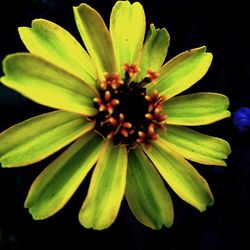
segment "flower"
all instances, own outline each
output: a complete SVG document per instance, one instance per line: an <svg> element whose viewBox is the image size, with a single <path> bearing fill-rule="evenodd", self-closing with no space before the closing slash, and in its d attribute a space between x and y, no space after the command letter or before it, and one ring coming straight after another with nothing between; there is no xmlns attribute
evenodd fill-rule
<svg viewBox="0 0 250 250"><path fill-rule="evenodd" d="M37 116L15 125L0 134L0 161L3 167L16 167L25 166L41 160L67 145L72 143L62 154L44 169L31 186L25 204L34 219L45 219L54 214L68 202L87 174L93 168L89 189L79 214L79 221L84 227L101 230L110 226L116 218L124 195L135 218L143 224L154 229L159 229L163 225L170 227L173 223L174 212L170 195L163 180L164 179L179 197L202 212L213 203L213 196L206 181L187 160L209 165L226 166L225 160L230 152L230 145L222 139L202 134L186 127L208 124L230 116L228 109L229 102L226 96L215 93L199 93L176 96L190 87L204 76L212 62L212 54L206 52L205 46L186 51L178 55L163 65L169 45L169 35L166 29L156 29L152 24L145 40L145 15L142 5L137 2L131 5L128 1L118 1L112 9L109 31L98 12L85 3L73 8L76 22L79 31L88 52L65 30L56 24L43 19L37 19L32 22L32 27L19 27L19 35L30 53L19 53L8 55L3 62L4 75L1 79L2 83L36 102L58 110Z"/></svg>
<svg viewBox="0 0 250 250"><path fill-rule="evenodd" d="M234 125L239 132L247 132L249 130L250 126L250 108L244 107L240 107L233 113L232 120Z"/></svg>

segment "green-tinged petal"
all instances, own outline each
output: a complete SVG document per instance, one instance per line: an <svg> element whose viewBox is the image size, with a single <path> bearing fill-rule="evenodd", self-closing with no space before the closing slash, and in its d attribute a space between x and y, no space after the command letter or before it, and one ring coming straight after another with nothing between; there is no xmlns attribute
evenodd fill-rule
<svg viewBox="0 0 250 250"><path fill-rule="evenodd" d="M114 221L118 213L120 206L122 200L125 192L126 179L127 165L127 150L125 146L116 146L115 148L111 142L107 141L105 145L103 146L100 158L99 158L93 173L87 196L80 211L79 216L80 223L87 228L93 228L99 230L104 229L110 226Z"/></svg>
<svg viewBox="0 0 250 250"><path fill-rule="evenodd" d="M32 28L26 27L21 27L18 29L21 38L27 48L30 52L46 59L54 64L59 66L73 74L82 79L90 85L95 86L96 76L96 71L93 63L88 54L72 35L64 29L58 25L52 22L42 19L37 19L32 22Z"/></svg>
<svg viewBox="0 0 250 250"><path fill-rule="evenodd" d="M96 163L100 153L103 139L94 132L90 132L79 139L74 143L70 147L48 166L41 173L32 184L25 202L25 207L28 208L34 219L45 219L59 211L68 201L72 196L94 164Z"/></svg>
<svg viewBox="0 0 250 250"><path fill-rule="evenodd" d="M81 4L77 7L73 7L76 23L84 43L87 49L95 64L98 75L99 80L103 80L104 72L108 72L110 73L117 72L117 68L114 51L113 45L111 39L110 34L102 18L97 11L92 8L86 4Z"/></svg>
<svg viewBox="0 0 250 250"><path fill-rule="evenodd" d="M142 48L145 32L145 16L143 8L140 3L136 2L131 5L128 1L117 1L113 8L110 19L110 31L114 46L118 62L119 68L119 72L121 73L123 69L123 66L125 63L130 64L134 64L138 63L138 58Z"/></svg>
<svg viewBox="0 0 250 250"><path fill-rule="evenodd" d="M3 62L3 67L5 76L1 78L1 82L7 86L19 92L25 96L39 103L50 107L78 113L89 116L94 115L97 111L93 105L93 99L97 94L93 89L79 78L41 58L31 54L25 53L16 53L18 54L13 54L6 57Z"/></svg>
<svg viewBox="0 0 250 250"><path fill-rule="evenodd" d="M41 160L52 154L65 146L93 128L95 124L86 120L85 118L79 115L62 111L56 111L37 116L15 125L6 130L0 134L0 162L2 163L2 167L13 167L24 166Z"/></svg>
<svg viewBox="0 0 250 250"><path fill-rule="evenodd" d="M170 227L173 223L174 214L173 207L170 195L166 188L164 183L161 178L152 164L140 149L130 150L128 161L128 168L126 188L126 198L128 202L130 208L136 218L143 224L154 229L160 229L164 225Z"/></svg>
<svg viewBox="0 0 250 250"><path fill-rule="evenodd" d="M138 82L142 80L146 75L147 74L147 70L151 70L157 73L164 62L166 57L169 45L170 40L170 36L165 28L161 29L155 29L154 25L152 23L150 26L150 33L145 43L142 51L141 60L139 65L140 71L138 75L137 80Z"/></svg>
<svg viewBox="0 0 250 250"><path fill-rule="evenodd" d="M229 102L228 98L224 95L216 93L202 92L204 93L199 93L191 94L175 97L168 101L168 99L164 104L164 111L168 117L166 121L167 124L180 125L184 125L193 126L209 124L228 117L230 116L230 111L227 110L228 106L229 106Z"/></svg>
<svg viewBox="0 0 250 250"><path fill-rule="evenodd" d="M206 135L185 127L179 126L167 125L167 132L160 134L160 137L165 140L166 145L167 145L175 151L182 155L184 158L200 163L204 164L213 165L226 166L226 162L224 161L231 152L230 145L224 140L219 138Z"/></svg>
<svg viewBox="0 0 250 250"><path fill-rule="evenodd" d="M149 85L149 91L158 90L159 94L164 96L168 99L182 92L190 87L202 78L206 73L211 63L212 59L212 53L206 53L206 47L205 46L193 49L184 52L178 55L168 62L161 68L159 77L157 79L157 83Z"/></svg>
<svg viewBox="0 0 250 250"><path fill-rule="evenodd" d="M158 139L157 141L152 143L152 147L148 150L144 150L158 170L159 172L170 186L178 195L181 198L188 203L195 207L202 212L207 208L205 207L213 204L213 197L209 187L205 179L196 171L194 167L177 153L169 148L166 142L162 139Z"/></svg>

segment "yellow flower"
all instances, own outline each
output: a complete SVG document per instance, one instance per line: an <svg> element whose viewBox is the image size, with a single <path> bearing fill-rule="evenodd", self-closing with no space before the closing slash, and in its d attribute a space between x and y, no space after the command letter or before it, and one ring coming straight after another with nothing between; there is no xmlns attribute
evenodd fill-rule
<svg viewBox="0 0 250 250"><path fill-rule="evenodd" d="M7 56L3 62L4 75L1 79L2 83L36 102L58 110L31 118L8 129L0 134L0 161L3 167L16 167L25 166L41 160L67 145L72 143L61 155L45 168L32 185L24 205L28 208L34 219L45 219L54 214L68 202L89 171L93 168L89 189L79 214L80 223L86 228L103 229L109 227L117 216L124 195L135 217L143 224L154 229L172 225L174 215L172 202L163 178L178 196L199 210L204 211L206 207L213 204L213 196L206 181L187 160L209 165L226 166L225 160L231 151L227 141L200 133L184 126L192 126L208 124L230 116L228 109L229 102L226 96L215 93L199 93L177 96L202 78L208 70L212 60L212 54L206 52L205 46L181 53L163 65L169 45L169 35L166 29L156 29L152 24L145 40L145 16L143 8L138 2L131 5L128 1L118 1L112 9L109 31L99 13L85 3L74 8L76 24L88 52L63 28L47 20L37 19L32 22L32 27L19 27L19 35L30 53L18 53Z"/></svg>

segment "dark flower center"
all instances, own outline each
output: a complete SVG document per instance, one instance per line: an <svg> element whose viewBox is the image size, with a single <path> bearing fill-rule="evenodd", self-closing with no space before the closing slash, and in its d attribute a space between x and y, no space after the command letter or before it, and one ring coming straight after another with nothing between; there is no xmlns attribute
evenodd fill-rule
<svg viewBox="0 0 250 250"><path fill-rule="evenodd" d="M131 81L132 77L137 73L137 69L135 65L125 65L125 78L121 81L119 74L115 73L111 75L107 73L105 75L105 80L100 84L99 97L94 98L95 107L99 110L98 114L91 119L96 120L95 130L107 139L112 139L115 144L125 144L129 147L135 147L137 144L144 143L147 148L150 144L150 141L158 139L157 128L164 129L165 125L166 115L162 114L162 105L166 98L159 96L157 91L155 91L149 95L147 95L145 85L150 82L154 81L158 75L158 74L149 70L146 77L140 82Z"/></svg>

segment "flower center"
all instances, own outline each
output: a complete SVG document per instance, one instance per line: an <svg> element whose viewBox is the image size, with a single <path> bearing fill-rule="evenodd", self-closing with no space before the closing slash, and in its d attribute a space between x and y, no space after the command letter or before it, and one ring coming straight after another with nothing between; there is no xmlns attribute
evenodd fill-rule
<svg viewBox="0 0 250 250"><path fill-rule="evenodd" d="M111 74L105 72L105 80L100 83L99 93L99 97L94 98L95 107L99 110L98 114L92 118L97 121L96 122L95 130L107 139L112 139L115 144L125 144L129 147L135 147L137 144L144 143L147 148L150 144L150 141L158 139L157 128L164 129L165 125L166 115L162 114L162 106L165 98L159 95L157 91L155 91L149 95L146 92L145 85L154 81L158 77L158 73L149 70L147 76L140 82L136 82L132 80L138 71L136 65L126 65L124 66L125 76L123 80L121 80L119 74L115 73Z"/></svg>

